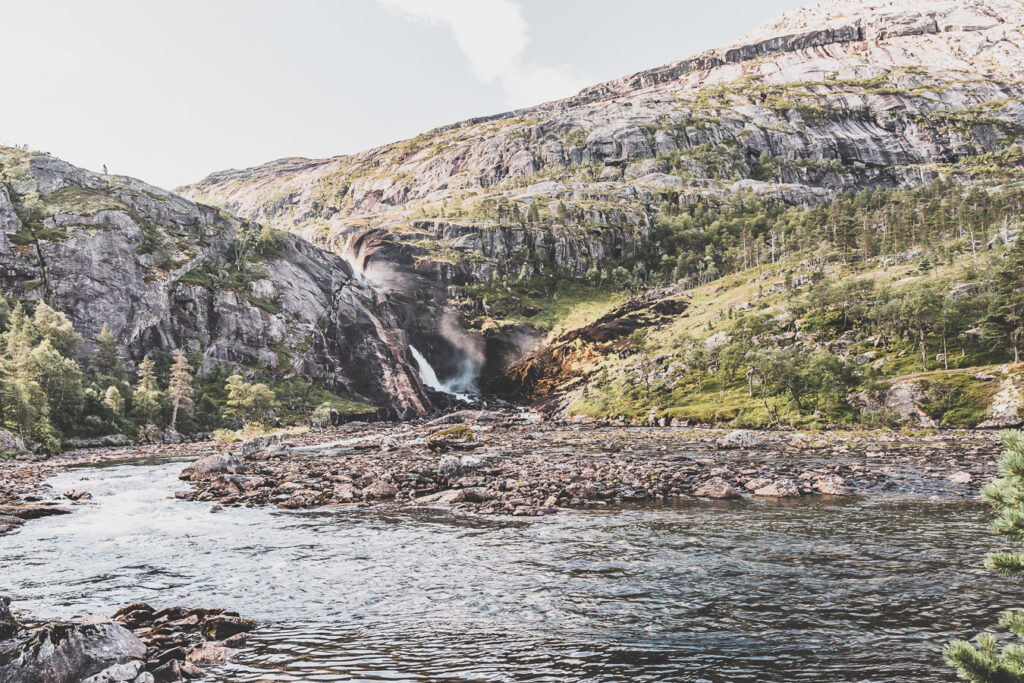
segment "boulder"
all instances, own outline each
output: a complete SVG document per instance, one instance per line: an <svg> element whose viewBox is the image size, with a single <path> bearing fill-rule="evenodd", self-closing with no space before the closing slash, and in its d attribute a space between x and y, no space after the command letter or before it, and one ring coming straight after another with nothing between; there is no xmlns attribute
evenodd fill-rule
<svg viewBox="0 0 1024 683"><path fill-rule="evenodd" d="M213 665L225 662L227 658L227 648L212 642L205 642L190 649L186 655L186 661L192 663L203 665Z"/></svg>
<svg viewBox="0 0 1024 683"><path fill-rule="evenodd" d="M142 660L146 657L146 646L133 633L117 623L109 622L86 624L62 622L49 623L0 652L0 680L22 683L79 683L116 666Z"/></svg>
<svg viewBox="0 0 1024 683"><path fill-rule="evenodd" d="M746 430L735 430L717 440L718 445L722 448L753 448L763 445L764 441L753 432Z"/></svg>
<svg viewBox="0 0 1024 683"><path fill-rule="evenodd" d="M958 471L949 475L948 479L951 483L958 484L968 484L973 480L973 476L969 472L963 471Z"/></svg>
<svg viewBox="0 0 1024 683"><path fill-rule="evenodd" d="M748 481L744 486L748 491L754 491L768 486L772 484L772 480L767 478L756 478Z"/></svg>
<svg viewBox="0 0 1024 683"><path fill-rule="evenodd" d="M279 447L281 444L281 434L273 434L259 436L248 439L243 442L241 448L242 457L247 460L259 459L259 456L272 447Z"/></svg>
<svg viewBox="0 0 1024 683"><path fill-rule="evenodd" d="M466 455L461 457L446 455L441 458L439 463L437 472L439 476L449 481L454 481L474 470L487 465L487 461L475 457L470 455Z"/></svg>
<svg viewBox="0 0 1024 683"><path fill-rule="evenodd" d="M383 480L378 480L366 487L361 492L364 498L371 499L386 499L395 497L398 493L398 488L393 483Z"/></svg>
<svg viewBox="0 0 1024 683"><path fill-rule="evenodd" d="M23 441L7 430L0 429L0 453L7 452L19 452L25 450L25 446Z"/></svg>
<svg viewBox="0 0 1024 683"><path fill-rule="evenodd" d="M250 631L257 626L257 622L236 616L226 615L208 616L202 623L201 631L205 639L216 641L223 640L234 635Z"/></svg>
<svg viewBox="0 0 1024 683"><path fill-rule="evenodd" d="M819 493L827 495L849 495L851 492L842 477L835 475L827 475L816 480L815 488Z"/></svg>
<svg viewBox="0 0 1024 683"><path fill-rule="evenodd" d="M19 518L23 520L28 520L57 515L70 514L71 510L51 503L28 503L24 504L14 504L0 505L0 517L7 516Z"/></svg>
<svg viewBox="0 0 1024 683"><path fill-rule="evenodd" d="M115 665L108 668L99 673L85 679L80 683L130 683L136 680L138 675L142 672L143 662L138 660Z"/></svg>
<svg viewBox="0 0 1024 683"><path fill-rule="evenodd" d="M232 474L238 472L242 469L242 465L238 458L231 454L214 454L200 459L184 469L178 479L196 481L210 478L220 474Z"/></svg>
<svg viewBox="0 0 1024 683"><path fill-rule="evenodd" d="M19 630L20 626L11 613L10 608L10 598L6 596L0 596L0 641L4 640L11 637Z"/></svg>
<svg viewBox="0 0 1024 683"><path fill-rule="evenodd" d="M732 499L741 497L739 490L723 479L716 477L707 481L695 490L694 495L701 497L705 497L715 499Z"/></svg>
<svg viewBox="0 0 1024 683"><path fill-rule="evenodd" d="M754 496L769 497L796 497L800 496L800 491L797 483L792 480L786 479L775 481L754 491Z"/></svg>
<svg viewBox="0 0 1024 683"><path fill-rule="evenodd" d="M480 443L475 440L471 427L463 425L440 430L429 435L426 440L427 448L437 452L444 452L452 450L466 450L478 447Z"/></svg>

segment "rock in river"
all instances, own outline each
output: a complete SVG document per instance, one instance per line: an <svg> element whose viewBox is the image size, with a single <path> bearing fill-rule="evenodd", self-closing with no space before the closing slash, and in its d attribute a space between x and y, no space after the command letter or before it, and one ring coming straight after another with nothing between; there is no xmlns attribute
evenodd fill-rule
<svg viewBox="0 0 1024 683"><path fill-rule="evenodd" d="M754 495L765 497L796 497L800 496L800 491L798 485L793 481L789 479L783 479L771 483L754 491Z"/></svg>
<svg viewBox="0 0 1024 683"><path fill-rule="evenodd" d="M213 454L202 458L183 470L178 477L183 480L199 481L217 474L232 474L238 472L242 466L238 458L231 454Z"/></svg>
<svg viewBox="0 0 1024 683"><path fill-rule="evenodd" d="M146 656L146 647L138 637L119 624L110 621L102 623L50 623L20 640L16 639L0 645L0 680L12 683L79 683L112 667L142 661Z"/></svg>
<svg viewBox="0 0 1024 683"><path fill-rule="evenodd" d="M704 497L715 499L729 499L742 497L740 492L734 487L723 479L715 477L709 480L694 491L694 495Z"/></svg>
<svg viewBox="0 0 1024 683"><path fill-rule="evenodd" d="M0 641L4 640L12 636L19 630L20 626L11 613L10 608L10 598L5 596L0 596Z"/></svg>

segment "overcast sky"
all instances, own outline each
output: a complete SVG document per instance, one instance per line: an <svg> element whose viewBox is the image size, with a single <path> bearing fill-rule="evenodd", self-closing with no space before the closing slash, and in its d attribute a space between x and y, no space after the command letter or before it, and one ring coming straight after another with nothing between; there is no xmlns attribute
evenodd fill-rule
<svg viewBox="0 0 1024 683"><path fill-rule="evenodd" d="M49 152L84 167L135 176L166 188L196 181L212 171L249 166L286 156L323 157L347 153L414 136L436 126L571 95L585 86L686 57L701 50L730 43L749 28L807 0L356 0L0 0L2 78L0 141Z"/></svg>

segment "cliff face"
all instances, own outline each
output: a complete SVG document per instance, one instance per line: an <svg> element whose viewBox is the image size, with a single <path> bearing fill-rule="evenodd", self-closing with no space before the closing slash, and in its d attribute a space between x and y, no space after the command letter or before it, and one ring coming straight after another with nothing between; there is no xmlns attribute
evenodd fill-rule
<svg viewBox="0 0 1024 683"><path fill-rule="evenodd" d="M329 160L284 159L253 168L220 172L181 190L185 195L297 233L339 251L353 231L383 227L414 248L426 248L433 259L458 265L478 279L522 269L578 276L588 268L630 255L645 242L664 207L746 191L792 203L816 203L841 190L928 182L941 175L969 179L1021 173L1024 156L1016 145L1024 129L1023 87L1016 76L1024 57L1024 6L1017 0L878 0L871 2L828 0L758 27L732 46L589 88L573 97L527 109L454 124L403 142ZM537 219L526 216L531 204L541 208Z"/></svg>
<svg viewBox="0 0 1024 683"><path fill-rule="evenodd" d="M207 365L220 364L270 372L281 378L296 375L321 382L330 390L406 415L426 412L430 404L408 357L406 337L388 300L354 277L346 261L293 235L262 230L258 225L129 178L90 173L51 157L0 147L0 287L5 295L46 301L66 314L86 340L81 353L88 355L103 324L107 324L133 362L153 350L202 350Z"/></svg>

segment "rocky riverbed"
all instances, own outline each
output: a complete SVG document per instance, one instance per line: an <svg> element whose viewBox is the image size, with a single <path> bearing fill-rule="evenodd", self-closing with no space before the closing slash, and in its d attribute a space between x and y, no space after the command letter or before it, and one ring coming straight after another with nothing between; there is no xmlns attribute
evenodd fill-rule
<svg viewBox="0 0 1024 683"><path fill-rule="evenodd" d="M389 425L350 425L339 430L297 438L264 437L247 442L236 452L211 455L184 468L180 477L191 485L175 494L180 498L224 505L271 506L294 509L387 503L420 506L440 506L487 514L530 516L625 503L698 497L718 499L757 496L781 498L808 495L847 495L887 491L929 496L976 496L980 486L994 478L999 445L997 433L980 431L937 432L928 434L735 432L673 428L630 428L610 425L536 422L531 415L464 411L428 423Z"/></svg>
<svg viewBox="0 0 1024 683"><path fill-rule="evenodd" d="M444 507L485 514L530 516L556 513L560 510L692 497L722 499L756 496L781 498L814 495L868 494L883 491L925 496L975 496L982 485L993 479L1000 446L996 431L940 431L915 434L880 432L833 432L813 433L704 430L670 427L632 427L590 422L546 422L532 413L462 411L431 421L345 425L339 428L296 435L258 437L240 444L202 443L79 451L47 459L0 461L0 532L14 530L30 518L67 513L72 506L90 504L88 490L51 491L44 479L63 469L80 464L167 457L198 458L183 466L181 479L189 485L176 493L177 498L210 502L212 511L227 505L270 506L291 509L380 504Z"/></svg>

